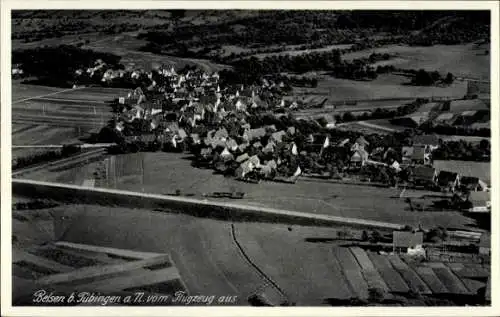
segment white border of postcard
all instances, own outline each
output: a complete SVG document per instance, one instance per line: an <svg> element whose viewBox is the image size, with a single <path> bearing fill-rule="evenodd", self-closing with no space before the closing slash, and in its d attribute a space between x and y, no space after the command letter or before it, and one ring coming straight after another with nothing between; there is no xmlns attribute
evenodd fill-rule
<svg viewBox="0 0 500 317"><path fill-rule="evenodd" d="M492 307L427 307L417 308L401 307L395 308L373 307L327 308L305 307L272 308L232 307L155 307L151 308L131 307L74 307L11 307L11 300L11 156L11 63L10 59L11 51L10 35L11 29L10 11L14 9L173 9L335 9L379 9L410 10L433 9L466 10L491 10L491 116L492 172L493 176L492 189L492 224L500 224L498 212L500 204L498 192L500 178L496 175L499 171L499 65L499 3L495 1L314 1L122 1L72 0L64 1L50 0L28 1L1 0L1 117L1 204L1 251L1 316L232 316L329 316L333 315L352 316L500 316L499 257L499 226L492 226L492 282Z"/></svg>

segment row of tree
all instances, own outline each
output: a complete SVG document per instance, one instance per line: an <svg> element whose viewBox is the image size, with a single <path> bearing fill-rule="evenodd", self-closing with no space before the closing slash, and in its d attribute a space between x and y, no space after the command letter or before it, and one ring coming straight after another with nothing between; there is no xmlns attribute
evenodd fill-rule
<svg viewBox="0 0 500 317"><path fill-rule="evenodd" d="M32 49L20 50L16 50L12 52L12 64L21 64L26 76L36 76L40 84L46 83L52 87L53 85L67 87L72 86L75 78L75 70L82 69L86 70L89 67L93 67L96 60L100 59L113 68L119 68L121 57L110 53L98 52L69 45L61 45L57 47L40 47Z"/></svg>
<svg viewBox="0 0 500 317"><path fill-rule="evenodd" d="M74 146L68 145L70 146L65 146L60 150L53 150L47 151L40 153L36 153L25 156L18 157L12 160L12 170L16 170L33 165L51 161L61 159L75 154L80 152L81 148L78 146Z"/></svg>

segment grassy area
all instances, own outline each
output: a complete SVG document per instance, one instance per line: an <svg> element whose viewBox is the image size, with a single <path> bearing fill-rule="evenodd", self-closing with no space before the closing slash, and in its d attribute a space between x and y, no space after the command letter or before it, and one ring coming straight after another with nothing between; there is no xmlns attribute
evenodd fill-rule
<svg viewBox="0 0 500 317"><path fill-rule="evenodd" d="M101 128L101 122L106 122L110 115L111 108L105 104L114 99L127 94L128 90L124 89L93 87L71 90L63 90L49 87L14 83L13 88L13 100L21 100L34 97L41 97L15 103L13 108L12 144L17 145L59 144L65 142L76 142L79 138L87 135L91 128L90 126L81 127L79 122L95 122L93 129L97 130ZM14 149L13 153L15 157L24 155L33 150L26 149ZM43 120L51 119L50 125ZM61 127L57 123L61 121ZM60 91L60 93L52 94Z"/></svg>
<svg viewBox="0 0 500 317"><path fill-rule="evenodd" d="M13 102L27 98L31 98L33 97L40 96L53 93L65 90L61 88L43 86L31 85L21 84L21 80L12 80L12 100Z"/></svg>
<svg viewBox="0 0 500 317"><path fill-rule="evenodd" d="M390 74L385 74L372 81L355 81L335 78L325 75L318 79L318 88L308 88L296 87L293 92L299 96L321 98L329 97L329 101L342 100L373 99L396 98L442 97L451 97L462 98L466 93L466 84L463 82L456 82L448 87L432 87L405 85L410 79L401 76Z"/></svg>
<svg viewBox="0 0 500 317"><path fill-rule="evenodd" d="M485 50L490 50L489 45L461 44L463 45L438 45L426 47L411 46L393 45L350 53L343 55L343 59L348 60L369 56L373 52L382 54L387 53L396 55L396 57L386 61L374 65L375 67L379 65L393 65L398 68L409 69L418 69L422 68L429 71L437 70L441 73L446 73L451 72L454 76L479 78L485 80L489 80L490 76L490 58L489 54L484 54Z"/></svg>
<svg viewBox="0 0 500 317"><path fill-rule="evenodd" d="M109 180L110 186L125 190L163 194L173 194L179 189L182 195L188 195L204 200L203 193L230 191L242 191L246 193L245 198L239 202L254 206L259 206L290 210L381 221L408 225L416 227L420 224L426 229L438 225L445 227L464 228L476 226L473 220L458 212L449 211L443 212L432 211L412 212L403 198L399 198L401 189L339 184L301 178L296 185L271 182L262 182L258 184L249 184L219 175L214 175L212 170L198 169L191 166L185 154L159 153L144 153L144 177L141 172L141 158L133 158L129 155L122 155L120 159L123 163L115 163L117 177ZM27 178L78 184L90 177L97 166L92 164L58 172L41 171L27 176ZM404 196L424 195L428 193L408 190ZM125 166L121 172L119 166ZM426 202L431 203L428 197Z"/></svg>
<svg viewBox="0 0 500 317"><path fill-rule="evenodd" d="M337 239L337 233L341 228L290 226L278 224L250 223L234 223L234 231L230 223L201 218L139 209L115 208L81 205L67 205L40 211L36 214L45 213L36 218L27 217L25 221L14 219L13 234L20 239L15 246L27 247L42 243L62 234L64 241L145 252L168 253L190 293L209 293L215 295L237 295L239 305L248 305L247 299L249 295L262 292L270 297L280 298L275 288L256 270L258 269L280 287L287 299L299 305L324 305L328 299L345 300L357 295L368 293L366 288L370 281L366 268L374 267L391 291L408 291L421 273L423 267L429 273L423 280L428 284L442 283L451 291L455 284L465 280L457 269L449 270L447 264L439 263L446 271L424 263L405 263L397 256L381 255L359 249L355 250L339 246L347 242ZM486 269L477 264L466 264L471 267ZM358 264L359 257L364 259L362 268ZM460 277L449 278L454 273Z"/></svg>

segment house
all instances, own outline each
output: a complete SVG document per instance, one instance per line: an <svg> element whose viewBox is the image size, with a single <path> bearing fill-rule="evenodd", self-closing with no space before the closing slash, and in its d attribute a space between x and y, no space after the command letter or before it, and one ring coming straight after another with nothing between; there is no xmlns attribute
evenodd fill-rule
<svg viewBox="0 0 500 317"><path fill-rule="evenodd" d="M437 173L436 169L433 168L428 166L417 166L412 169L412 175L413 183L418 186L423 186L430 187L435 185L437 177Z"/></svg>
<svg viewBox="0 0 500 317"><path fill-rule="evenodd" d="M249 159L249 155L246 153L244 153L242 154L237 157L236 156L236 161L237 163L241 163Z"/></svg>
<svg viewBox="0 0 500 317"><path fill-rule="evenodd" d="M457 187L459 183L459 176L457 173L446 171L440 171L437 178L437 185L444 191L454 192Z"/></svg>
<svg viewBox="0 0 500 317"><path fill-rule="evenodd" d="M431 164L430 154L427 148L423 146L419 145L420 146L413 146L413 152L411 158L411 163L414 164L418 165L419 164L423 165L427 165Z"/></svg>
<svg viewBox="0 0 500 317"><path fill-rule="evenodd" d="M427 151L427 148L431 152L438 148L439 146L439 138L435 135L417 135L413 137L413 145L416 146L424 146Z"/></svg>
<svg viewBox="0 0 500 317"><path fill-rule="evenodd" d="M415 149L411 146L403 146L402 149L402 163L405 165L409 165L411 164L414 150Z"/></svg>
<svg viewBox="0 0 500 317"><path fill-rule="evenodd" d="M478 178L477 177L463 176L460 178L460 182L459 186L461 190L466 191L486 191L488 190L488 186Z"/></svg>
<svg viewBox="0 0 500 317"><path fill-rule="evenodd" d="M397 172L400 172L401 170L401 169L400 165L398 161L394 160L390 166L392 168Z"/></svg>
<svg viewBox="0 0 500 317"><path fill-rule="evenodd" d="M390 123L411 128L417 128L429 119L429 113L427 112L418 112L420 113L415 113L410 115L396 118L390 120Z"/></svg>
<svg viewBox="0 0 500 317"><path fill-rule="evenodd" d="M265 147L264 147L262 151L264 152L262 153L273 153L275 149L276 146L273 140L269 140L269 141Z"/></svg>
<svg viewBox="0 0 500 317"><path fill-rule="evenodd" d="M245 160L247 161L242 162L239 167L235 170L235 176L238 178L242 178L248 174L249 173L253 171L254 167L250 160Z"/></svg>
<svg viewBox="0 0 500 317"><path fill-rule="evenodd" d="M478 248L479 246L478 251L480 255L491 255L491 238L490 234L483 233L479 241Z"/></svg>
<svg viewBox="0 0 500 317"><path fill-rule="evenodd" d="M429 150L425 146L419 145L417 146L410 146L412 147L404 146L402 148L402 154L403 164L408 165L431 165L431 159Z"/></svg>
<svg viewBox="0 0 500 317"><path fill-rule="evenodd" d="M483 190L487 190L491 183L491 164L488 162L460 161L454 160L433 160L433 166L438 170L445 170L455 172L459 174L461 178L466 177L473 177L478 178L480 183Z"/></svg>
<svg viewBox="0 0 500 317"><path fill-rule="evenodd" d="M243 138L247 140L248 141L252 141L255 139L259 139L266 135L266 129L264 128L259 128L255 129L251 129L244 132Z"/></svg>
<svg viewBox="0 0 500 317"><path fill-rule="evenodd" d="M272 133L271 138L273 140L276 142L282 142L282 137L286 135L286 132L282 130L283 131L280 131Z"/></svg>
<svg viewBox="0 0 500 317"><path fill-rule="evenodd" d="M236 141L234 139L230 138L226 140L226 146L229 150L233 152L237 150L238 149L238 145Z"/></svg>
<svg viewBox="0 0 500 317"><path fill-rule="evenodd" d="M355 151L358 149L364 149L370 143L362 136L361 136L357 138L351 148L351 151Z"/></svg>
<svg viewBox="0 0 500 317"><path fill-rule="evenodd" d="M416 249L420 249L423 244L423 232L419 231L420 232L400 231L393 231L393 252L407 252Z"/></svg>
<svg viewBox="0 0 500 317"><path fill-rule="evenodd" d="M359 167L364 166L366 162L368 159L368 152L367 152L363 149L356 149L350 159L351 167Z"/></svg>
<svg viewBox="0 0 500 317"><path fill-rule="evenodd" d="M469 197L468 195L467 201L471 203L472 206L467 210L470 212L490 212L491 210L491 202L490 193L488 192L476 191L478 192L473 192L469 193Z"/></svg>

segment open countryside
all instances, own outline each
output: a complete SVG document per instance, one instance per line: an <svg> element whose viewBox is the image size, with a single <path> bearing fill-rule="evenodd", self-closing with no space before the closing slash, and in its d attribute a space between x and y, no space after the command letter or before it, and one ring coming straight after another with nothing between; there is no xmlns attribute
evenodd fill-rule
<svg viewBox="0 0 500 317"><path fill-rule="evenodd" d="M187 10L57 11L20 11L13 14L12 158L13 180L13 305L34 305L32 293L41 284L64 294L73 289L110 295L109 305L378 306L482 306L490 304L490 241L491 185L490 164L489 15L482 11L391 12L343 11L231 11ZM158 301L126 303L119 299L139 292ZM197 295L213 294L214 298L191 302Z"/></svg>

